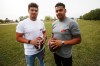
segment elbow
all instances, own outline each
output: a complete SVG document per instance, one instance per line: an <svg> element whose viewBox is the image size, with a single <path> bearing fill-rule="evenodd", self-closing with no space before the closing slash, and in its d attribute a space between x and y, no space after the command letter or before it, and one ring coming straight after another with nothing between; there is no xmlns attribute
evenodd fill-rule
<svg viewBox="0 0 100 66"><path fill-rule="evenodd" d="M76 41L78 41L77 44L80 44L81 42L81 38L80 38Z"/></svg>
<svg viewBox="0 0 100 66"><path fill-rule="evenodd" d="M23 33L16 33L16 40L19 42L21 42L23 35Z"/></svg>
<svg viewBox="0 0 100 66"><path fill-rule="evenodd" d="M16 39L19 43L20 42L19 39L19 37L16 37Z"/></svg>
<svg viewBox="0 0 100 66"><path fill-rule="evenodd" d="M81 43L81 39L80 42L79 40L77 44L80 44Z"/></svg>

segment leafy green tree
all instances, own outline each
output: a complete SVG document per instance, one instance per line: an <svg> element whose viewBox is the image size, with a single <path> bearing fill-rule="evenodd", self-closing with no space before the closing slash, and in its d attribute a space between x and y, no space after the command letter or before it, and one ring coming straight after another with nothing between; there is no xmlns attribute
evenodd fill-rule
<svg viewBox="0 0 100 66"><path fill-rule="evenodd" d="M79 19L82 19L83 17L84 16L80 16Z"/></svg>
<svg viewBox="0 0 100 66"><path fill-rule="evenodd" d="M5 18L5 23L7 23L11 21L7 18Z"/></svg>
<svg viewBox="0 0 100 66"><path fill-rule="evenodd" d="M4 23L4 20L0 19L0 23Z"/></svg>
<svg viewBox="0 0 100 66"><path fill-rule="evenodd" d="M19 20L22 21L27 18L29 17L27 16L21 16L20 15Z"/></svg>
<svg viewBox="0 0 100 66"><path fill-rule="evenodd" d="M16 22L18 22L17 18L15 21Z"/></svg>
<svg viewBox="0 0 100 66"><path fill-rule="evenodd" d="M94 10L92 10L89 12L83 15L83 19L88 20L100 20L100 8Z"/></svg>

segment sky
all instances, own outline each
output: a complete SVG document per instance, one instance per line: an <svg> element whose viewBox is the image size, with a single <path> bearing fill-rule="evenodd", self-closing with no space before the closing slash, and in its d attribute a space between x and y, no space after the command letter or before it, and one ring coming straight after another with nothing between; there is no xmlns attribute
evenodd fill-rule
<svg viewBox="0 0 100 66"><path fill-rule="evenodd" d="M40 19L44 19L46 15L47 16L56 17L55 12L55 4L59 2L61 2L65 4L67 11L66 16L70 17L70 18L72 17L77 18L86 13L91 12L89 11L93 10L97 8L100 8L100 0L0 0L0 19L4 19L7 18L13 20L19 19L20 16L25 16L29 15L28 12L28 4L32 2L34 2L38 4L39 6L39 13L37 18Z"/></svg>

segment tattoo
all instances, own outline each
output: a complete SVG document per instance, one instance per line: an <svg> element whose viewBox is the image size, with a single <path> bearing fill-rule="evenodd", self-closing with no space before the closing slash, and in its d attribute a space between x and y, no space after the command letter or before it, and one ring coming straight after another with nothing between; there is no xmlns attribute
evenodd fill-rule
<svg viewBox="0 0 100 66"><path fill-rule="evenodd" d="M73 38L81 38L81 35L79 34L75 35L73 35Z"/></svg>

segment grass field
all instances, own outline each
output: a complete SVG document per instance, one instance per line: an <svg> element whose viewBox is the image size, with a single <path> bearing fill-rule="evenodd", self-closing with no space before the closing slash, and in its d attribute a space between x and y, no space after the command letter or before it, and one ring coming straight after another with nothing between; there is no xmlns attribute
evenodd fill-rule
<svg viewBox="0 0 100 66"><path fill-rule="evenodd" d="M73 66L100 66L100 21L94 21L84 20L80 20L78 21L80 28L81 32L82 40L81 44L79 44L75 46L73 46ZM23 46L22 44L16 41L15 36L15 30L16 25L0 25L0 66L26 66L25 61L24 51ZM47 44L46 45L45 61L44 59L45 63L45 66L55 66L55 65L52 53L49 50ZM51 33L51 23L48 22L46 23L45 24L47 30L47 34L48 38L50 37ZM35 66L39 66L38 63L37 58L35 64Z"/></svg>

